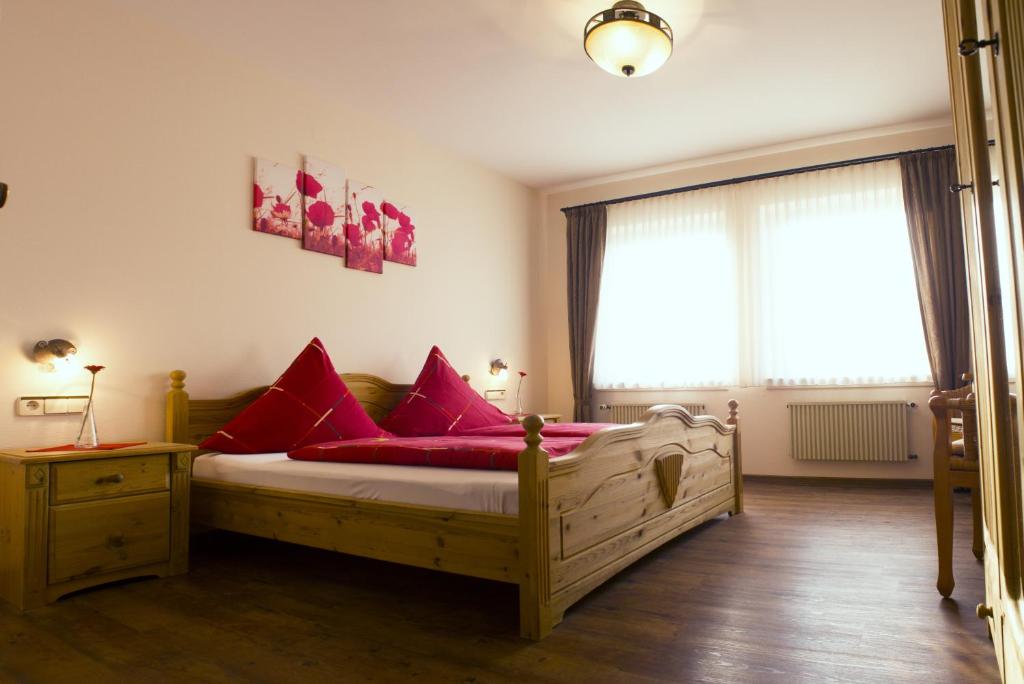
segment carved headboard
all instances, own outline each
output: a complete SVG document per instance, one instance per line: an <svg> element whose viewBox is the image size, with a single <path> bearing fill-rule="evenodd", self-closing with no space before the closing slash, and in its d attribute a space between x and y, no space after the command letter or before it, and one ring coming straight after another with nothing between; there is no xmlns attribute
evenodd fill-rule
<svg viewBox="0 0 1024 684"><path fill-rule="evenodd" d="M179 370L170 372L171 389L167 396L166 439L171 442L197 444L223 427L267 390L267 386L259 387L222 399L191 399L185 389L186 372ZM402 399L413 386L395 384L374 375L359 373L343 373L339 375L373 420L379 423ZM469 381L471 377L464 375L462 380Z"/></svg>

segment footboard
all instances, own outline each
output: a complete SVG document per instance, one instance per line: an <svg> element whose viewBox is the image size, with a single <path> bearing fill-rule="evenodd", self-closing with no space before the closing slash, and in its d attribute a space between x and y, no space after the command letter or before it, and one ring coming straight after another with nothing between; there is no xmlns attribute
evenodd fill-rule
<svg viewBox="0 0 1024 684"><path fill-rule="evenodd" d="M531 416L525 422L527 449L519 456L520 550L523 572L520 593L521 631L525 637L542 638L560 621L565 609L618 571L683 532L725 512L742 512L742 485L735 401L730 401L730 418L725 424L712 417L693 417L678 406L660 405L650 409L640 423L612 428L594 434L570 455L549 460L541 445L542 418Z"/></svg>

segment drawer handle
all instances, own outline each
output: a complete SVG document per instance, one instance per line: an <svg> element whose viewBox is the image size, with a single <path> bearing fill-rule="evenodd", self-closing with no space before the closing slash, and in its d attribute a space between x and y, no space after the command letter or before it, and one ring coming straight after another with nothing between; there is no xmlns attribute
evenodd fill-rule
<svg viewBox="0 0 1024 684"><path fill-rule="evenodd" d="M123 547L125 542L125 538L123 534L117 535L111 535L108 539L108 546L112 548L119 548Z"/></svg>
<svg viewBox="0 0 1024 684"><path fill-rule="evenodd" d="M101 477L96 480L96 484L117 484L121 483L125 480L125 476L121 473L117 473L112 475Z"/></svg>
<svg viewBox="0 0 1024 684"><path fill-rule="evenodd" d="M983 619L990 618L994 617L994 613L991 607L986 605L982 603L979 603L976 608L976 613L978 618Z"/></svg>

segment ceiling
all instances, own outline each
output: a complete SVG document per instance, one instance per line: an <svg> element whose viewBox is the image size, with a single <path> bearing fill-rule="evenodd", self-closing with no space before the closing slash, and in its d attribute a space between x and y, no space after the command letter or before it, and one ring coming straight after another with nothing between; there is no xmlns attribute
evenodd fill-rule
<svg viewBox="0 0 1024 684"><path fill-rule="evenodd" d="M123 4L236 54L259 67L304 80L358 103L379 102L378 115L433 142L533 187L545 187L694 158L856 130L934 119L949 112L941 12L935 0L649 0L648 8L663 15L676 31L675 52L663 69L634 81L613 77L589 62L582 49L582 29L587 18L611 4L609 0L180 0ZM277 36L295 36L303 59L286 59L253 36L267 36L271 22Z"/></svg>

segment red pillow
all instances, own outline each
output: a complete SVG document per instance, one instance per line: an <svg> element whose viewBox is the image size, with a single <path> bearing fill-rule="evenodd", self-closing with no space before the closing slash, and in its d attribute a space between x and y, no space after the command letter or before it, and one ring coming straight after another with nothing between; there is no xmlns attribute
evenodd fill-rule
<svg viewBox="0 0 1024 684"><path fill-rule="evenodd" d="M218 432L206 439L199 445L201 449L238 454L285 452L308 445L329 441L389 436L375 424L339 377L319 338L314 338L271 387Z"/></svg>
<svg viewBox="0 0 1024 684"><path fill-rule="evenodd" d="M439 348L435 346L431 349L424 366L409 393L381 423L382 428L402 437L457 435L475 428L512 423L512 419L485 400L470 387L453 368Z"/></svg>

